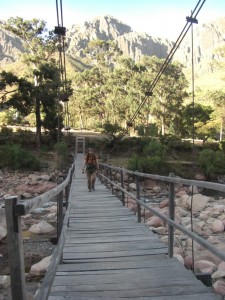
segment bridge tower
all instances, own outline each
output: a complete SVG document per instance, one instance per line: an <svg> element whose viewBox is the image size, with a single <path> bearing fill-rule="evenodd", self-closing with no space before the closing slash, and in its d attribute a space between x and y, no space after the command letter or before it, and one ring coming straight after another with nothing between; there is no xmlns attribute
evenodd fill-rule
<svg viewBox="0 0 225 300"><path fill-rule="evenodd" d="M85 137L76 137L76 145L75 147L76 151L76 155L77 153L81 153L85 154Z"/></svg>

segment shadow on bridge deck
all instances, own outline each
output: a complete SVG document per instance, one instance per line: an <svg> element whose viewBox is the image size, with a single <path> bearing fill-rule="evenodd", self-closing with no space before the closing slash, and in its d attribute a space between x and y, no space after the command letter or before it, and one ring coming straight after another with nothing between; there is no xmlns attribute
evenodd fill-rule
<svg viewBox="0 0 225 300"><path fill-rule="evenodd" d="M199 281L191 271L185 269L183 265L175 258L169 259L167 255L167 246L143 224L137 223L137 219L127 208L123 207L119 199L108 190L97 180L96 185L96 191L88 193L85 175L81 173L83 154L78 154L76 160L75 178L73 180L70 193L71 206L68 231L63 252L63 263L58 266L48 300L77 299L122 299L182 300L207 300L220 299L220 297L212 293L212 290Z"/></svg>

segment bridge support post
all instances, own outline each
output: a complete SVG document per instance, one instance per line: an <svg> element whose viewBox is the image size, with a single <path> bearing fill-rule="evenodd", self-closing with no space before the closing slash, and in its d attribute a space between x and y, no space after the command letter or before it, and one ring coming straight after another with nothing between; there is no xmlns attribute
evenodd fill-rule
<svg viewBox="0 0 225 300"><path fill-rule="evenodd" d="M139 201L140 199L140 185L139 178L140 177L136 176L136 196ZM141 206L138 202L137 205L137 209L138 219L138 223L141 223Z"/></svg>
<svg viewBox="0 0 225 300"><path fill-rule="evenodd" d="M169 216L171 220L174 220L175 210L174 193L174 183L169 183ZM171 259L173 257L173 253L174 235L174 227L172 225L168 225L168 255Z"/></svg>
<svg viewBox="0 0 225 300"><path fill-rule="evenodd" d="M112 170L110 167L109 172L110 181L112 181ZM111 184L111 187L112 195L114 191L113 184Z"/></svg>
<svg viewBox="0 0 225 300"><path fill-rule="evenodd" d="M57 196L57 241L59 241L60 236L62 227L63 225L63 192L59 192L61 193Z"/></svg>
<svg viewBox="0 0 225 300"><path fill-rule="evenodd" d="M122 188L124 189L123 172L123 170L120 170L121 185ZM122 203L124 207L125 205L125 195L123 191L122 192Z"/></svg>
<svg viewBox="0 0 225 300"><path fill-rule="evenodd" d="M24 253L23 248L22 230L21 223L21 216L17 216L15 213L15 207L17 203L17 197L13 196L15 197L10 197L6 198L5 202L7 229L8 250L9 254L10 273L11 281L11 290L12 300L26 300L25 281Z"/></svg>

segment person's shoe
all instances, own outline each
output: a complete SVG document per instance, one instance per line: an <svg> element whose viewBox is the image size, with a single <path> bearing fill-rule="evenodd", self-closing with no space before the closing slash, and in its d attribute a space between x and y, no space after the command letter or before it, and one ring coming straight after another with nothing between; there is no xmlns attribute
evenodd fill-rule
<svg viewBox="0 0 225 300"><path fill-rule="evenodd" d="M91 192L91 188L89 188L89 192Z"/></svg>
<svg viewBox="0 0 225 300"><path fill-rule="evenodd" d="M93 186L92 185L92 190L95 191L95 187Z"/></svg>

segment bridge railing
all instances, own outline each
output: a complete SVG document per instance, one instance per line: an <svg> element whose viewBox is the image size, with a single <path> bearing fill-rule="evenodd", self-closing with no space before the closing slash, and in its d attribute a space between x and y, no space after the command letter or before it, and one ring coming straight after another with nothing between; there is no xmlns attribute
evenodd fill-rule
<svg viewBox="0 0 225 300"><path fill-rule="evenodd" d="M69 195L70 187L75 168L74 163L69 171L65 180L59 185L47 192L34 198L23 201L16 196L12 196L5 199L5 206L7 229L8 250L11 282L11 292L12 300L26 300L25 277L25 272L24 257L23 244L21 220L21 216L25 215L33 211L37 208L42 207L46 203L55 199L57 200L57 236L58 244L54 251L48 271L39 291L35 298L42 300L46 299L51 280L55 277L53 275L60 260L65 238L65 232L67 227L69 206L70 208ZM66 212L64 216L63 209L64 205L66 208Z"/></svg>
<svg viewBox="0 0 225 300"><path fill-rule="evenodd" d="M134 172L120 167L115 167L106 164L100 163L100 169L99 176L101 181L108 184L113 192L115 188L121 191L122 195L122 202L125 206L125 195L136 201L137 205L137 216L138 222L141 222L141 207L149 211L154 215L158 217L168 224L168 256L173 258L174 233L174 227L180 231L185 234L193 240L225 262L225 252L218 249L204 239L200 236L175 221L175 200L174 189L176 184L180 184L194 187L194 186L221 192L225 192L225 185L221 184L204 181L193 180L183 179L179 177L175 177L172 173L170 176L163 176L151 174L147 174L138 172ZM150 179L163 182L168 184L169 188L169 216L164 215L154 208L149 206L141 200L140 193L140 182L144 179ZM124 179L125 175L135 178L136 186L136 194L131 193L125 188L125 184ZM119 174L120 180L119 185L113 180L113 172Z"/></svg>

